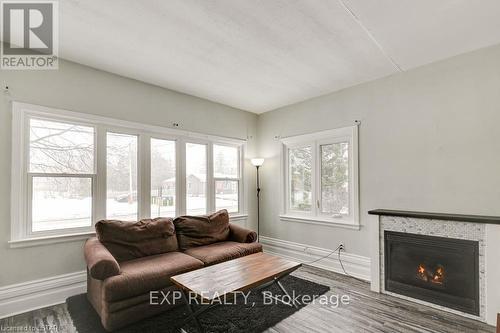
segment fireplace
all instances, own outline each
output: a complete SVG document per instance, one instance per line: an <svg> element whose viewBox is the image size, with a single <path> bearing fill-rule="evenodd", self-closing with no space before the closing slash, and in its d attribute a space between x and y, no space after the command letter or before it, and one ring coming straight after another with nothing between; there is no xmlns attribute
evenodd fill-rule
<svg viewBox="0 0 500 333"><path fill-rule="evenodd" d="M443 306L479 317L480 308L479 287L479 242L475 241L398 232L385 230L384 234L385 254L385 290L391 292Z"/></svg>

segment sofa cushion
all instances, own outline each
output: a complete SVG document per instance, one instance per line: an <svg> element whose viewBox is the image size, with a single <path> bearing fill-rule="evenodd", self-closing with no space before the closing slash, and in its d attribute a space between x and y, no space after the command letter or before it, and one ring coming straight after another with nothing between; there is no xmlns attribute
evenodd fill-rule
<svg viewBox="0 0 500 333"><path fill-rule="evenodd" d="M210 215L196 216L185 216L177 217L174 221L179 247L183 251L194 247L212 244L218 242L227 240L230 234L229 221L229 216L227 210L222 210Z"/></svg>
<svg viewBox="0 0 500 333"><path fill-rule="evenodd" d="M262 252L262 245L258 243L241 243L229 241L226 241L188 249L184 253L200 260L207 266L238 258L258 252Z"/></svg>
<svg viewBox="0 0 500 333"><path fill-rule="evenodd" d="M154 290L160 290L171 285L170 277L179 274L203 267L203 263L199 260L186 254L179 252L171 252L162 254L135 259L121 263L121 274L109 278L103 281L103 299L108 302L121 300L147 293Z"/></svg>
<svg viewBox="0 0 500 333"><path fill-rule="evenodd" d="M96 233L98 238L110 252L119 262L178 250L176 234L172 218L157 218L155 219L144 219L136 223L116 220L105 220L97 222L96 227Z"/></svg>

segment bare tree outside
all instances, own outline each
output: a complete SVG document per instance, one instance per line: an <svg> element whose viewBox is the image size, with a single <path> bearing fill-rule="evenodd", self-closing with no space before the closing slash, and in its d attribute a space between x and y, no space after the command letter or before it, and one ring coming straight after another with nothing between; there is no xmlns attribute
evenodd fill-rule
<svg viewBox="0 0 500 333"><path fill-rule="evenodd" d="M30 130L29 171L32 176L32 232L90 226L92 222L92 178L82 176L94 174L94 127L85 126L35 119L30 119Z"/></svg>
<svg viewBox="0 0 500 333"><path fill-rule="evenodd" d="M94 171L94 128L90 127L35 119L31 119L30 124L30 172L35 173L56 173L79 174L92 174Z"/></svg>
<svg viewBox="0 0 500 333"><path fill-rule="evenodd" d="M318 206L321 210L320 214L337 215L349 215L349 142L336 143L319 145L319 152L320 156L318 161L321 172L319 182L320 189L318 195ZM312 168L313 162L313 150L312 146L307 146L303 147L290 148L288 152L289 166L289 190L290 210L309 212L312 210L313 172Z"/></svg>
<svg viewBox="0 0 500 333"><path fill-rule="evenodd" d="M349 145L346 141L341 143L329 144L320 146L321 158L321 205L322 213L332 214L349 215Z"/></svg>
<svg viewBox="0 0 500 333"><path fill-rule="evenodd" d="M290 208L293 210L306 211L310 211L312 206L312 149L309 145L308 147L294 148L289 149L289 160Z"/></svg>
<svg viewBox="0 0 500 333"><path fill-rule="evenodd" d="M71 228L87 227L92 225L93 201L93 181L95 177L95 139L96 135L94 127L39 119L30 119L29 156L29 171L32 193L32 232ZM106 206L107 218L135 221L138 217L138 136L111 132L106 132ZM176 216L176 142L171 140L151 139L151 217ZM239 150L235 147L214 145L214 183L216 208L236 212L239 208ZM186 181L187 209L189 214L203 214L207 212L207 144L186 143Z"/></svg>

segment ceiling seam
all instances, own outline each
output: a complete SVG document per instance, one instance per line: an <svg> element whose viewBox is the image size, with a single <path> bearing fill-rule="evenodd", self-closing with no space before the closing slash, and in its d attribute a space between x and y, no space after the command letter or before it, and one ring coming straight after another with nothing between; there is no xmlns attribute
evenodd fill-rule
<svg viewBox="0 0 500 333"><path fill-rule="evenodd" d="M404 71L400 65L394 60L378 41L371 32L363 23L361 20L355 13L347 4L344 0L338 0L338 1L342 6L352 17L365 32L368 36L371 39L384 55L391 63L395 68L397 71L402 72Z"/></svg>

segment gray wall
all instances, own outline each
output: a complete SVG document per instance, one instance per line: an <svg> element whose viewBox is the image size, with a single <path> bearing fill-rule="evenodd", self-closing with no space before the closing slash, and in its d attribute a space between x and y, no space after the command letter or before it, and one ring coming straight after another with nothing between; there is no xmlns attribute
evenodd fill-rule
<svg viewBox="0 0 500 333"><path fill-rule="evenodd" d="M500 45L430 65L269 112L260 116L258 124L259 152L266 160L262 170L262 235L332 249L341 241L345 243L347 252L369 257L369 237L366 225L368 218L367 211L376 208L493 215L500 215ZM360 216L362 227L360 231L291 222L280 222L279 217L279 165L280 141L274 138L277 134L284 137L352 125L355 119L361 120L360 132Z"/></svg>
<svg viewBox="0 0 500 333"><path fill-rule="evenodd" d="M208 134L244 138L248 135L252 137L248 143L247 157L252 157L255 152L256 115L187 95L171 91L73 63L62 61L58 71L0 71L0 85L8 84L11 92L9 97L0 91L0 176L0 222L0 287L11 284L67 273L84 270L85 266L82 253L82 241L17 249L10 249L8 243L10 236L10 182L11 162L11 110L10 99L30 103L160 126L171 127L172 122L180 123L182 129ZM254 171L252 166L246 163L248 201L251 227L255 219Z"/></svg>
<svg viewBox="0 0 500 333"><path fill-rule="evenodd" d="M0 286L83 270L82 241L10 250L7 243L10 237L10 216L11 116L10 99L127 120L169 127L175 120L184 129L210 134L237 137L250 136L247 157L256 155L257 148L266 161L262 169L262 220L261 230L263 235L332 249L342 240L349 252L369 257L369 235L365 225L360 231L279 221L279 144L274 135L288 136L351 125L356 118L361 120L360 141L361 224L368 222L367 210L375 208L388 208L460 213L500 215L500 131L497 125L500 121L500 45L365 84L257 116L246 112L64 61L58 71L0 71L0 83L10 85L11 95L7 96L0 92L0 176L0 221ZM255 222L254 169L247 162L246 174L251 226ZM488 237L495 238L500 234L497 227ZM259 138L259 148L255 143L256 131ZM498 249L491 247L488 252L494 254ZM491 279L499 275L498 268Z"/></svg>

